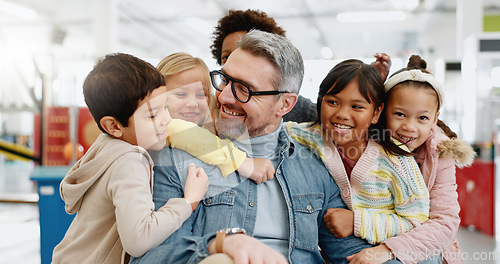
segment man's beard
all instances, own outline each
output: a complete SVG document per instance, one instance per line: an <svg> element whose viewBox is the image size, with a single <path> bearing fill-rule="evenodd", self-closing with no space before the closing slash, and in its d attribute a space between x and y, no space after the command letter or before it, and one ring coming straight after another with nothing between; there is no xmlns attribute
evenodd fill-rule
<svg viewBox="0 0 500 264"><path fill-rule="evenodd" d="M218 107L216 111L215 120L215 127L217 132L220 137L227 138L234 140L240 139L247 139L259 136L266 134L266 128L268 127L270 120L262 120L264 117L261 116L258 121L255 117L246 116L245 120L240 120L220 118L220 103L218 103Z"/></svg>
<svg viewBox="0 0 500 264"><path fill-rule="evenodd" d="M215 125L216 131L217 131L219 136L223 138L228 138L233 140L240 139L244 139L248 138L248 130L246 125L244 121L240 120L228 119L222 119L217 116L215 121Z"/></svg>

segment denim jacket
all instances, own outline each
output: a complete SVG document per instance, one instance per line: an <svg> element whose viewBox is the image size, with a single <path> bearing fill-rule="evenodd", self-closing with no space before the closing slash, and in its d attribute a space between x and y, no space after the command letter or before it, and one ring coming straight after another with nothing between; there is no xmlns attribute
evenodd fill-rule
<svg viewBox="0 0 500 264"><path fill-rule="evenodd" d="M210 186L209 197L204 198L191 217L173 234L161 244L140 258L132 259L132 263L197 263L209 255L207 250L208 244L214 237L217 230L228 227L244 227L249 235L253 235L257 209L257 186L252 180L243 180L234 172L222 180L219 169L204 163L180 150L166 148L159 153L152 154L155 159L153 195L155 206L158 208L171 198L184 196L183 187L189 163L203 167L209 177ZM290 263L325 263L318 248L320 247L331 263L346 263L346 257L370 246L365 240L352 236L337 240L327 229L323 221L323 216L328 208L347 208L341 198L339 189L320 159L292 139L283 128L279 135L280 156L275 176L280 185L287 205L288 217L289 231L289 253L287 258ZM217 186L211 186L215 180Z"/></svg>

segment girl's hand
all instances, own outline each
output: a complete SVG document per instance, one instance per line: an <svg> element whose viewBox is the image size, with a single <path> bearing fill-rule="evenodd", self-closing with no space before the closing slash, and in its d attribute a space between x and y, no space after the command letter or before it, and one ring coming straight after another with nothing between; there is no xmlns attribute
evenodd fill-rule
<svg viewBox="0 0 500 264"><path fill-rule="evenodd" d="M394 258L393 254L388 247L383 244L378 245L372 248L368 248L364 249L360 252L347 257L347 261L351 264L375 264L384 263Z"/></svg>
<svg viewBox="0 0 500 264"><path fill-rule="evenodd" d="M265 182L268 180L273 179L275 173L275 169L270 160L262 158L246 158L242 165L238 168L238 172L244 177L248 178L252 180L258 184Z"/></svg>
<svg viewBox="0 0 500 264"><path fill-rule="evenodd" d="M191 163L188 169L188 174L185 187L185 194L184 198L188 200L191 204L193 212L195 210L198 204L205 194L208 188L208 178L202 167L198 168L193 164Z"/></svg>
<svg viewBox="0 0 500 264"><path fill-rule="evenodd" d="M371 64L373 66L378 69L384 83L389 73L390 69L392 63L390 57L385 53L378 53L374 54L374 56L377 60Z"/></svg>
<svg viewBox="0 0 500 264"><path fill-rule="evenodd" d="M337 238L343 238L353 234L354 232L354 212L346 209L338 208L329 208L326 213L324 217L324 221L326 226L333 235Z"/></svg>

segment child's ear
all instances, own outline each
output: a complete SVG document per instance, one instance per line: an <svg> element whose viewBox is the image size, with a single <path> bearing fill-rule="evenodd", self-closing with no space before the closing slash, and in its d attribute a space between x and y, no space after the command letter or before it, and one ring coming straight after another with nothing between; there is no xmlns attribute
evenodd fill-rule
<svg viewBox="0 0 500 264"><path fill-rule="evenodd" d="M375 124L377 123L379 119L381 114L384 107L384 104L382 104L382 105L374 110L374 113L371 124Z"/></svg>
<svg viewBox="0 0 500 264"><path fill-rule="evenodd" d="M119 121L114 117L110 116L103 116L105 117L101 118L100 123L101 126L107 133L116 138L120 138L123 134L122 127L123 129L123 127Z"/></svg>
<svg viewBox="0 0 500 264"><path fill-rule="evenodd" d="M290 112L296 103L298 99L298 95L294 93L285 93L283 94L282 94L279 101L281 102L279 105L279 107L277 115L281 117Z"/></svg>
<svg viewBox="0 0 500 264"><path fill-rule="evenodd" d="M438 120L440 112L438 111L436 114L435 119L433 125L437 125Z"/></svg>

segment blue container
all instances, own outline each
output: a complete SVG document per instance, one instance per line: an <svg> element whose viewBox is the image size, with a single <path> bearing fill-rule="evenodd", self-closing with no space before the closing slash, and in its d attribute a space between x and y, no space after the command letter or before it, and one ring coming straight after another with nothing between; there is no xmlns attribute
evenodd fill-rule
<svg viewBox="0 0 500 264"><path fill-rule="evenodd" d="M65 234L74 217L74 215L67 214L64 209L65 205L60 196L59 187L60 183L71 167L65 166L39 166L34 168L33 174L30 179L37 182L39 198L38 204L39 208L40 232L41 254L41 264L47 264L51 263L53 250L56 245L61 241Z"/></svg>

